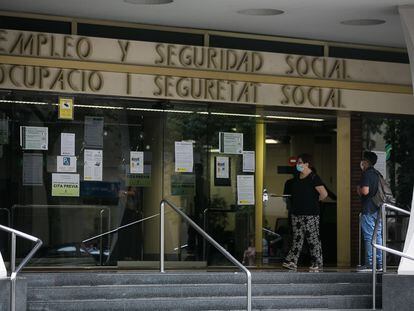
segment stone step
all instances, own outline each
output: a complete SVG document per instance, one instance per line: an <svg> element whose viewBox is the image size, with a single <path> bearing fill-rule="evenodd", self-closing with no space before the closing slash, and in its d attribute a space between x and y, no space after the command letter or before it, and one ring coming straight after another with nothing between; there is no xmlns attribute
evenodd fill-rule
<svg viewBox="0 0 414 311"><path fill-rule="evenodd" d="M27 278L29 287L40 286L44 286L87 285L118 285L127 284L131 285L148 284L197 284L246 283L246 277L244 273L238 272L233 273L223 272L168 272L163 274L151 272L146 273L140 272L109 272L71 273L25 273L21 275ZM319 283L369 283L371 280L371 274L357 273L344 273L340 272L318 273L299 272L295 273L289 272L252 272L252 283L257 284Z"/></svg>
<svg viewBox="0 0 414 311"><path fill-rule="evenodd" d="M239 297L230 296L226 297L196 298L151 298L127 299L71 300L46 301L28 302L28 311L47 311L51 310L58 311L87 311L98 310L103 311L126 310L178 310L182 311L187 310L240 310L245 308L246 302L246 297ZM348 295L336 296L326 295L324 296L281 296L255 297L253 300L253 309L263 310L282 309L303 309L307 310L318 309L369 309L371 306L371 295Z"/></svg>
<svg viewBox="0 0 414 311"><path fill-rule="evenodd" d="M123 298L128 299L150 297L200 297L223 296L242 296L246 294L246 285L238 284L163 284L161 285L111 285L89 286L67 286L45 287L36 287L28 289L28 299L31 301L46 301L68 299L116 299ZM329 284L325 283L317 284L312 284L253 284L252 289L252 296L284 296L307 295L312 296L335 295L370 295L372 289L371 284L365 283L358 283L354 284L344 283Z"/></svg>

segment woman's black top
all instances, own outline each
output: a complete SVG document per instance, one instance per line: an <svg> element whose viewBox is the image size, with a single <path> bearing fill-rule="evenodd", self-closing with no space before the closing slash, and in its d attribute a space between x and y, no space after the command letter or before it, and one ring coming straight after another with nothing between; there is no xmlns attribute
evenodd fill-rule
<svg viewBox="0 0 414 311"><path fill-rule="evenodd" d="M319 215L320 211L319 204L319 194L315 187L324 185L321 179L316 173L311 172L309 175L302 179L301 179L299 174L293 179L290 185L291 189L291 213L295 215Z"/></svg>

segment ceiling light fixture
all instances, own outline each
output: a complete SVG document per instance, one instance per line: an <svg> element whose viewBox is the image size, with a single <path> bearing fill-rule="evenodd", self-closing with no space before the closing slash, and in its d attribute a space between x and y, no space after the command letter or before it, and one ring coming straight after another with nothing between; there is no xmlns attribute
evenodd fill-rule
<svg viewBox="0 0 414 311"><path fill-rule="evenodd" d="M245 9L237 11L237 13L244 15L255 16L271 16L280 15L286 13L282 10L265 8L258 8L256 9Z"/></svg>
<svg viewBox="0 0 414 311"><path fill-rule="evenodd" d="M386 21L385 20L377 19L352 19L354 20L349 20L341 21L340 23L344 25L357 26L369 26L378 25L386 23Z"/></svg>
<svg viewBox="0 0 414 311"><path fill-rule="evenodd" d="M159 5L172 3L175 0L125 0L123 1L130 4L147 5Z"/></svg>
<svg viewBox="0 0 414 311"><path fill-rule="evenodd" d="M270 138L266 138L268 139L265 139L265 143L268 144L277 144L281 143L280 140Z"/></svg>
<svg viewBox="0 0 414 311"><path fill-rule="evenodd" d="M325 121L324 119L320 118L301 117L292 116L278 116L268 115L264 117L271 119L286 120L303 121L321 122Z"/></svg>

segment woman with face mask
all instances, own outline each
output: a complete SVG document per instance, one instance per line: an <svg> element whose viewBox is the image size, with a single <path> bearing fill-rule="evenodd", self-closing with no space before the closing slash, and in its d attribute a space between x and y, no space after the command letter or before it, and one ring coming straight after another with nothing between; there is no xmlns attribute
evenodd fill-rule
<svg viewBox="0 0 414 311"><path fill-rule="evenodd" d="M311 155L305 153L298 155L297 160L296 169L298 173L291 184L291 222L293 233L293 244L282 266L293 271L297 269L297 264L302 248L305 237L309 246L312 263L310 269L311 272L319 272L323 266L322 250L319 231L319 202L325 199L328 195L321 179L312 169L313 168Z"/></svg>

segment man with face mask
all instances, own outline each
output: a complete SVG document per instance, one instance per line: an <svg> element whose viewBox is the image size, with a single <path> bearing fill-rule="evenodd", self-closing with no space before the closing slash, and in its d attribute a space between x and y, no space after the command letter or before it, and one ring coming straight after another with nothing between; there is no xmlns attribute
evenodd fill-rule
<svg viewBox="0 0 414 311"><path fill-rule="evenodd" d="M360 183L357 187L357 192L361 199L362 206L361 227L363 235L365 250L365 265L361 267L358 271L365 272L372 271L372 256L373 252L371 243L377 215L378 207L373 202L372 198L376 193L378 189L379 178L374 168L377 161L377 156L374 152L366 151L363 154L363 158L360 163L360 167L362 171L362 177ZM382 270L382 251L377 251L377 262L378 270ZM382 245L382 227L381 223L377 235L377 243Z"/></svg>
<svg viewBox="0 0 414 311"><path fill-rule="evenodd" d="M291 197L291 220L293 235L293 244L282 266L291 270L296 270L298 261L302 248L305 237L306 237L311 255L311 259L312 263L310 269L311 272L319 272L323 265L322 250L319 232L319 201L324 200L327 196L327 192L320 177L313 171L312 158L309 154L305 154L298 155L296 169L298 173L292 181L290 185Z"/></svg>

